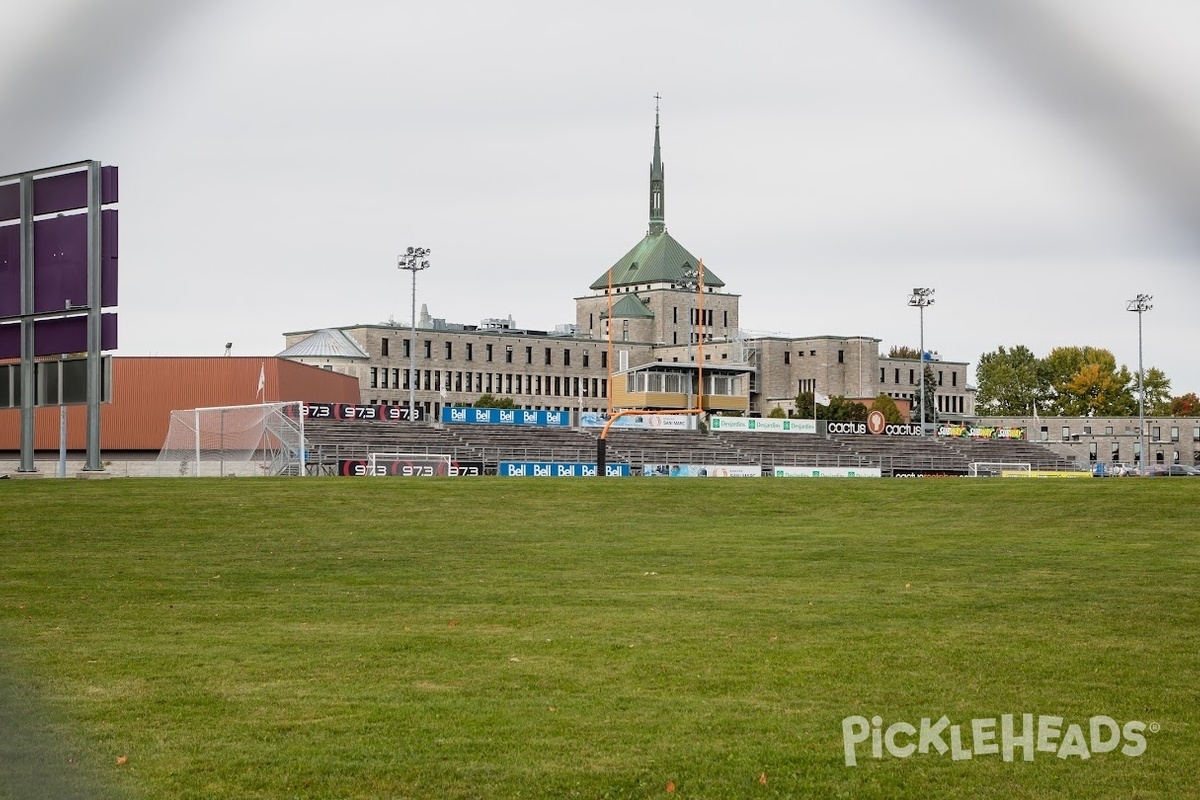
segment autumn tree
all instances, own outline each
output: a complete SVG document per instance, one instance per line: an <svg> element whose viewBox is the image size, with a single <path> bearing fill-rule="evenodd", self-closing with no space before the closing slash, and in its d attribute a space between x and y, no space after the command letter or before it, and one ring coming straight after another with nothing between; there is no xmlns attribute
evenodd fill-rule
<svg viewBox="0 0 1200 800"><path fill-rule="evenodd" d="M1039 375L1049 394L1046 405L1041 407L1048 415L1069 416L1106 415L1129 416L1137 412L1137 404L1130 386L1132 378L1126 366L1117 367L1115 358L1111 352L1101 348L1071 346L1054 348L1039 364Z"/></svg>
<svg viewBox="0 0 1200 800"><path fill-rule="evenodd" d="M1193 417L1200 416L1200 400L1195 392L1191 392L1172 398L1170 404L1170 415L1177 417Z"/></svg>
<svg viewBox="0 0 1200 800"><path fill-rule="evenodd" d="M907 346L892 346L887 357L892 358L920 360L920 353L918 349Z"/></svg>

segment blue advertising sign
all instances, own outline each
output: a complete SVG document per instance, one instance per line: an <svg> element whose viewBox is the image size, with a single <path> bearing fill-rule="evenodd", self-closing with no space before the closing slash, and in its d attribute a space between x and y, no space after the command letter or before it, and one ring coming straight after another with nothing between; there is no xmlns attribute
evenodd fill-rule
<svg viewBox="0 0 1200 800"><path fill-rule="evenodd" d="M507 462L503 461L498 464L497 475L506 477L597 477L597 464L577 462ZM630 473L629 463L608 463L605 467L605 477L628 477Z"/></svg>
<svg viewBox="0 0 1200 800"><path fill-rule="evenodd" d="M441 422L448 424L472 424L529 426L544 427L570 427L570 411L557 411L461 407L443 407Z"/></svg>

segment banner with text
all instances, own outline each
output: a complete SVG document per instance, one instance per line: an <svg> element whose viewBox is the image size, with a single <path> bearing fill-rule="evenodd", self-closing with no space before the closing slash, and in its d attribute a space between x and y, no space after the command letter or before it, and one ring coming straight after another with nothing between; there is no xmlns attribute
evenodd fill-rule
<svg viewBox="0 0 1200 800"><path fill-rule="evenodd" d="M880 468L866 467L798 467L775 467L773 473L774 477L837 477L860 478L878 478L882 477Z"/></svg>
<svg viewBox="0 0 1200 800"><path fill-rule="evenodd" d="M570 412L560 411L460 407L443 407L441 421L447 424L509 425L537 427L569 427L571 423Z"/></svg>
<svg viewBox="0 0 1200 800"><path fill-rule="evenodd" d="M617 417L610 428L685 430L696 430L695 415L687 414L632 414L625 416ZM605 427L611 416L602 412L583 412L580 416L580 427Z"/></svg>
<svg viewBox="0 0 1200 800"><path fill-rule="evenodd" d="M407 421L409 417L409 409L405 406L349 404L343 403L309 403L303 406L303 415L307 419L358 420ZM421 420L421 408L416 408L415 420ZM291 407L286 407L284 414L292 414Z"/></svg>
<svg viewBox="0 0 1200 800"><path fill-rule="evenodd" d="M503 461L498 464L497 475L503 477L597 477L597 463L567 462L511 462ZM629 463L608 463L605 467L605 477L628 477L630 473Z"/></svg>
<svg viewBox="0 0 1200 800"><path fill-rule="evenodd" d="M653 477L658 476L671 477L761 477L761 467L757 465L681 464L643 464L642 476Z"/></svg>
<svg viewBox="0 0 1200 800"><path fill-rule="evenodd" d="M799 433L816 434L816 421L809 419L753 418L712 416L709 420L709 426L711 431L739 431Z"/></svg>

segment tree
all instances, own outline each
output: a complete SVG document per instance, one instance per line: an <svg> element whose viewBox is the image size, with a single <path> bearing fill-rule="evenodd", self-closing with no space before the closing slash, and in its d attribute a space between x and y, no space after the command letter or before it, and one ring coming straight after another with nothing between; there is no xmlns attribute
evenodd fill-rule
<svg viewBox="0 0 1200 800"><path fill-rule="evenodd" d="M498 398L489 393L480 396L472 406L479 408L488 408L513 409L517 407L511 398Z"/></svg>
<svg viewBox="0 0 1200 800"><path fill-rule="evenodd" d="M1170 393L1170 382L1162 371L1155 367L1149 367L1144 374L1144 388L1145 398L1144 402L1146 413L1155 416L1164 416L1170 413L1172 399ZM1131 390L1136 394L1137 382L1137 375L1132 376Z"/></svg>
<svg viewBox="0 0 1200 800"><path fill-rule="evenodd" d="M888 358L894 358L920 360L920 354L918 349L907 346L894 346L890 348Z"/></svg>
<svg viewBox="0 0 1200 800"><path fill-rule="evenodd" d="M837 421L865 421L869 412L866 406L861 403L848 400L843 396L834 396L829 398L829 405L817 404L815 418ZM796 398L795 403L797 418L814 419L813 392L802 392Z"/></svg>
<svg viewBox="0 0 1200 800"><path fill-rule="evenodd" d="M1100 348L1072 346L1054 348L1039 364L1039 375L1049 394L1046 404L1038 406L1050 415L1071 416L1106 415L1131 416L1137 412L1137 403L1130 386L1132 379L1127 368L1123 366L1118 369L1113 355L1110 351Z"/></svg>
<svg viewBox="0 0 1200 800"><path fill-rule="evenodd" d="M1047 393L1039 375L1039 362L1033 352L1023 345L1017 345L1007 352L1003 345L995 351L981 355L976 369L977 385L976 406L980 414L991 416L1022 416L1031 414L1035 403L1041 405Z"/></svg>
<svg viewBox="0 0 1200 800"><path fill-rule="evenodd" d="M779 418L786 418L787 414L782 407L777 406L772 408L767 417L772 419Z"/></svg>
<svg viewBox="0 0 1200 800"><path fill-rule="evenodd" d="M937 422L936 402L935 398L937 388L936 375L932 367L926 362L924 369L924 379L925 389L924 393L925 407L924 421L929 423ZM919 384L915 388L911 410L912 421L919 424L921 420L921 393Z"/></svg>
<svg viewBox="0 0 1200 800"><path fill-rule="evenodd" d="M1193 417L1200 416L1200 400L1195 392L1191 392L1172 398L1170 405L1170 415L1177 417Z"/></svg>
<svg viewBox="0 0 1200 800"><path fill-rule="evenodd" d="M902 424L905 420L891 397L885 393L880 393L876 399L872 403L871 409L881 411L884 415L887 423L894 424Z"/></svg>

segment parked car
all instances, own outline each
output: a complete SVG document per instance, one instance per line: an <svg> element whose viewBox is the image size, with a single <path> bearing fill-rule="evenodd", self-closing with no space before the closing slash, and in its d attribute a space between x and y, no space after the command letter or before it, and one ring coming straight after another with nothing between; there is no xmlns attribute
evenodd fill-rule
<svg viewBox="0 0 1200 800"><path fill-rule="evenodd" d="M1168 476L1177 476L1200 477L1200 470L1192 466L1181 464L1173 464L1168 467L1165 473Z"/></svg>

